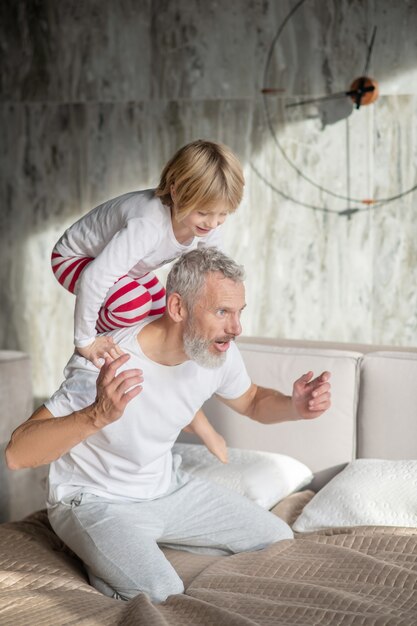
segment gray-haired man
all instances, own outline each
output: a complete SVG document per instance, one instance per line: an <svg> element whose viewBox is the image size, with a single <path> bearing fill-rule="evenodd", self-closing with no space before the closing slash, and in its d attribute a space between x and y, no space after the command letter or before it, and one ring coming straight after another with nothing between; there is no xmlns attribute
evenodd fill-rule
<svg viewBox="0 0 417 626"><path fill-rule="evenodd" d="M48 508L51 524L59 536L85 562L92 584L107 595L127 599L145 591L156 602L183 591L183 583L160 549L159 545L212 554L227 554L259 549L276 541L292 537L291 529L280 519L241 496L219 486L186 475L178 465L180 457L172 457L171 448L179 433L192 419L205 400L215 394L236 411L262 423L317 417L331 405L327 371L312 381L312 371L295 381L292 397L252 384L233 339L241 333L240 315L246 304L242 268L218 250L210 248L195 250L181 257L172 268L168 278L166 312L158 319L111 333L126 355L107 361L100 370L78 354L74 354L66 367L64 383L51 399L14 432L6 453L8 465L13 469L50 463Z"/></svg>

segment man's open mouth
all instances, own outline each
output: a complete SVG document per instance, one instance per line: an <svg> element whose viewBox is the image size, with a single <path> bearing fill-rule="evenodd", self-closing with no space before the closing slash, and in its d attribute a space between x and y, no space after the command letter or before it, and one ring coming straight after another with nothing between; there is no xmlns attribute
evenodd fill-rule
<svg viewBox="0 0 417 626"><path fill-rule="evenodd" d="M216 349L222 352L226 351L228 349L233 338L228 338L224 339L220 339L215 341L214 343L216 347Z"/></svg>

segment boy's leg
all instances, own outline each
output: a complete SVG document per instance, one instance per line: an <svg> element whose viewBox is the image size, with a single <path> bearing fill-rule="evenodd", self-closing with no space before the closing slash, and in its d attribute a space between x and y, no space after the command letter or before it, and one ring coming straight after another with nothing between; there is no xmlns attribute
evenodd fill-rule
<svg viewBox="0 0 417 626"><path fill-rule="evenodd" d="M77 282L82 272L89 263L94 260L92 257L63 257L54 251L53 250L51 257L51 264L54 275L60 284L66 289L72 293L75 293Z"/></svg>
<svg viewBox="0 0 417 626"><path fill-rule="evenodd" d="M147 288L134 279L128 276L122 276L107 292L105 300L99 312L96 329L99 333L115 329L134 325L149 315L152 304L152 298Z"/></svg>
<svg viewBox="0 0 417 626"><path fill-rule="evenodd" d="M161 315L165 312L166 298L166 293L165 288L153 272L150 272L143 277L136 279L137 282L147 289L151 297L151 308L149 312L149 316L154 316Z"/></svg>
<svg viewBox="0 0 417 626"><path fill-rule="evenodd" d="M49 518L52 526L57 534L84 563L88 571L91 584L106 595L127 600L142 592L147 593L153 602L162 602L170 595L183 592L183 583L176 572L157 545L157 539L164 531L164 522L153 513L153 502L121 503L104 500L96 496L83 494L67 504L63 503L49 510Z"/></svg>
<svg viewBox="0 0 417 626"><path fill-rule="evenodd" d="M141 278L133 278L127 275L122 277L114 283L107 293L96 322L96 331L100 333L119 328L131 326L150 315L155 316L163 314L165 307L165 289L153 273L150 272ZM51 258L52 269L59 283L72 293L76 293L77 285L83 271L88 264L95 259L91 257L63 257L53 250Z"/></svg>
<svg viewBox="0 0 417 626"><path fill-rule="evenodd" d="M104 302L100 310L96 326L98 333L122 327L132 326L148 316L161 315L165 309L165 289L152 272L141 278L133 278L127 275L121 278L109 289Z"/></svg>

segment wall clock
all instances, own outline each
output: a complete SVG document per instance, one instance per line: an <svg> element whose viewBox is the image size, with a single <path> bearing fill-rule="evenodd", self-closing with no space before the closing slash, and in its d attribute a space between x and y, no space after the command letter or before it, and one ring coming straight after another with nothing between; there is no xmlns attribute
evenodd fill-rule
<svg viewBox="0 0 417 626"><path fill-rule="evenodd" d="M417 3L407 0L393 3L389 0L298 0L280 21L270 45L264 69L262 94L265 118L270 140L274 147L279 174L260 168L253 160L252 169L275 192L296 204L315 210L349 217L360 212L380 209L416 191L417 187L417 131L416 126L417 102Z"/></svg>

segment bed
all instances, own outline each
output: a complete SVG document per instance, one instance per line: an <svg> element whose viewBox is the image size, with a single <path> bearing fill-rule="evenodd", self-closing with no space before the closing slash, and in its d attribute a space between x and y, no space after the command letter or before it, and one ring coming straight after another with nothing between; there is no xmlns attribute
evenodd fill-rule
<svg viewBox="0 0 417 626"><path fill-rule="evenodd" d="M240 340L241 351L254 381L287 390L291 380L306 369L333 371L333 408L315 423L298 423L264 427L235 415L215 400L207 402L206 412L234 450L248 450L294 459L310 471L313 479L307 482L307 473L295 484L285 483L285 490L270 496L279 500L273 507L265 497L265 483L269 494L277 481L265 466L255 479L248 469L248 483L254 492L247 496L264 498L261 504L292 525L296 538L277 543L261 551L224 557L199 555L165 549L166 555L185 582L185 594L173 596L160 605L153 605L143 593L127 603L107 598L90 586L83 565L52 531L43 508L23 518L0 524L0 625L60 626L65 624L169 626L228 625L401 625L417 625L417 403L417 351L387 350L372 346L351 346L247 339ZM187 434L178 445L181 453L188 444L190 451L196 443ZM224 474L214 461L214 471L222 481ZM288 473L294 477L294 465Z"/></svg>

